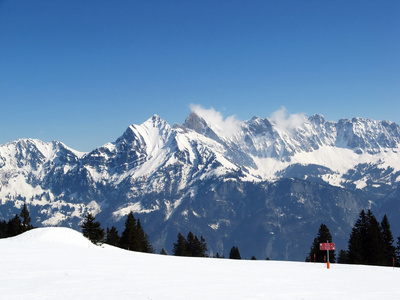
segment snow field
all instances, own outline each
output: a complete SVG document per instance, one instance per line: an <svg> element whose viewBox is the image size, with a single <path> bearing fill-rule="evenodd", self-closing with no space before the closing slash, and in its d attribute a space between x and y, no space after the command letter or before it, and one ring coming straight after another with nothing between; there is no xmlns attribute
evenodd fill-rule
<svg viewBox="0 0 400 300"><path fill-rule="evenodd" d="M146 254L123 250L106 245L99 247L88 242L80 233L68 228L38 228L13 238L0 240L0 299L141 299L145 300L192 299L354 299L400 299L400 268L331 264L331 269L327 270L324 264L272 261L240 261L224 259L198 258L189 258Z"/></svg>

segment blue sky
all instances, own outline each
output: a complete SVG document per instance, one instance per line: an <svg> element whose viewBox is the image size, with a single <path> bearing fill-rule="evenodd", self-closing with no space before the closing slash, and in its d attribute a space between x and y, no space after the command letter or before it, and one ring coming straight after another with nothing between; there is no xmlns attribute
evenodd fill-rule
<svg viewBox="0 0 400 300"><path fill-rule="evenodd" d="M129 125L142 123L156 113L171 124L182 123L189 114L192 103L207 109L213 108L226 118L233 115L244 121L255 115L263 118L268 117L284 106L289 114L303 113L307 116L317 113L332 121L356 116L380 120L387 119L400 124L400 1L306 1L255 1L210 1L206 0L178 1L28 0L0 0L0 145L21 138L37 138L45 141L58 140L77 150L89 151L110 141L115 141Z"/></svg>

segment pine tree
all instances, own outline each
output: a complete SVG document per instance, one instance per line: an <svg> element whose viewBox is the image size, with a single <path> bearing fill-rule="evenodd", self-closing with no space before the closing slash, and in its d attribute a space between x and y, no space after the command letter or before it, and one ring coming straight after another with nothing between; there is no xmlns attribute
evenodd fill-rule
<svg viewBox="0 0 400 300"><path fill-rule="evenodd" d="M396 254L396 266L399 266L400 262L400 237L397 237L397 241Z"/></svg>
<svg viewBox="0 0 400 300"><path fill-rule="evenodd" d="M320 250L320 243L332 243L332 236L328 228L325 224L322 223L319 228L317 237L315 238L314 239L308 257L311 257L311 261L314 261L314 255L315 253L316 262L325 262L327 258L326 259L326 254L327 254L325 250ZM335 251L333 250L329 250L329 261L334 263L336 260Z"/></svg>
<svg viewBox="0 0 400 300"><path fill-rule="evenodd" d="M7 222L5 221L0 221L0 238L6 238L7 236Z"/></svg>
<svg viewBox="0 0 400 300"><path fill-rule="evenodd" d="M359 217L353 227L348 244L347 263L354 264L361 264L365 263L364 256L365 258L364 251L364 242L366 234L367 220L364 209L360 213Z"/></svg>
<svg viewBox="0 0 400 300"><path fill-rule="evenodd" d="M347 262L353 264L385 265L386 263L384 247L383 230L370 209L366 214L364 210L362 210L358 219L353 227L349 241L347 257ZM386 233L384 234L390 234L386 231L388 223L384 225Z"/></svg>
<svg viewBox="0 0 400 300"><path fill-rule="evenodd" d="M195 253L197 245L196 245L198 241L199 240L195 241L195 237L193 233L190 231L187 236L186 241L186 256L191 256L191 257L195 256Z"/></svg>
<svg viewBox="0 0 400 300"><path fill-rule="evenodd" d="M24 228L21 221L20 217L16 214L15 217L10 220L9 221L7 224L7 235L8 237L12 237L20 234L24 232Z"/></svg>
<svg viewBox="0 0 400 300"><path fill-rule="evenodd" d="M176 256L187 256L187 245L188 243L183 235L179 232L177 238L177 242L173 244L173 255Z"/></svg>
<svg viewBox="0 0 400 300"><path fill-rule="evenodd" d="M347 262L347 252L344 250L340 250L338 257L338 258L337 262L342 264L346 264Z"/></svg>
<svg viewBox="0 0 400 300"><path fill-rule="evenodd" d="M114 246L119 247L119 245L120 237L117 230L113 225L110 230L107 226L106 233L106 237L105 242L106 244Z"/></svg>
<svg viewBox="0 0 400 300"><path fill-rule="evenodd" d="M203 236L201 236L200 239L200 244L199 251L200 255L198 256L202 257L206 257L207 255L206 253L208 250L206 242Z"/></svg>
<svg viewBox="0 0 400 300"><path fill-rule="evenodd" d="M392 235L389 222L387 217L386 214L385 214L382 220L381 225L381 231L383 242L383 251L384 259L383 263L387 266L391 266L393 263L393 258L396 258L396 252L395 254L396 249L393 245L394 241L393 235Z"/></svg>
<svg viewBox="0 0 400 300"><path fill-rule="evenodd" d="M154 253L154 250L151 244L150 244L148 235L145 232L141 225L140 219L138 219L136 228L137 226L138 243L138 247L137 251L148 253Z"/></svg>
<svg viewBox="0 0 400 300"><path fill-rule="evenodd" d="M120 244L121 247L125 249L133 251L137 251L139 247L139 237L137 231L136 219L135 218L132 212L130 212L127 217L126 221L125 222L125 228L121 235Z"/></svg>
<svg viewBox="0 0 400 300"><path fill-rule="evenodd" d="M105 234L104 229L101 228L101 225L99 221L94 222L95 218L92 214L88 212L85 217L85 219L82 224L81 226L82 232L85 237L89 238L91 242L97 245L102 243L104 239Z"/></svg>
<svg viewBox="0 0 400 300"><path fill-rule="evenodd" d="M24 204L22 209L20 215L23 219L21 222L21 218L17 215L8 221L9 222L4 221L0 222L0 238L10 237L18 235L24 232L34 228L30 223L31 221L31 217L30 219L28 208L27 210L26 204Z"/></svg>
<svg viewBox="0 0 400 300"><path fill-rule="evenodd" d="M206 255L207 247L204 238L203 239L202 235L200 239L196 236L192 234L192 238L188 237L191 232L188 235L187 241L188 243L188 255L192 257L204 257L208 256Z"/></svg>
<svg viewBox="0 0 400 300"><path fill-rule="evenodd" d="M160 253L162 255L167 255L167 254L164 248L163 247Z"/></svg>
<svg viewBox="0 0 400 300"><path fill-rule="evenodd" d="M229 258L230 259L239 259L240 261L241 257L240 252L237 246L233 246L230 251Z"/></svg>
<svg viewBox="0 0 400 300"><path fill-rule="evenodd" d="M367 234L365 240L364 248L365 258L365 263L372 265L385 265L384 248L384 243L381 232L381 228L379 223L376 219L371 210L368 210L367 215L367 228L366 232Z"/></svg>
<svg viewBox="0 0 400 300"><path fill-rule="evenodd" d="M174 248L173 249L173 255L178 256L201 257L207 257L206 251L207 253L207 245L202 235L200 239L196 236L190 231L187 236L187 240L179 231L177 238L177 242L173 244Z"/></svg>
<svg viewBox="0 0 400 300"><path fill-rule="evenodd" d="M27 231L34 228L31 224L31 220L30 215L25 203L24 203L23 207L21 211L20 215L22 219L22 224L24 231Z"/></svg>

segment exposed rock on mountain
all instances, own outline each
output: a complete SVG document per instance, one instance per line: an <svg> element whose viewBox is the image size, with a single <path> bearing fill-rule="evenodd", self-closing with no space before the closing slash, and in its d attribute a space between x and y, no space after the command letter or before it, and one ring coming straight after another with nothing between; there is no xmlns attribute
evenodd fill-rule
<svg viewBox="0 0 400 300"><path fill-rule="evenodd" d="M400 181L400 127L395 123L357 118L328 123L322 115L314 115L295 126L286 126L269 119L254 118L231 127L229 133L192 112L183 124L172 127L156 115L140 125L130 125L120 138L88 153L79 153L58 142L45 143L38 140L24 139L0 146L0 219L10 219L26 202L32 215L32 222L37 225L66 225L76 228L89 209L104 226L116 225L122 227L126 215L131 211L140 218L156 249L171 249L179 230L185 235L189 230L205 237L211 253L226 254L233 245L237 245L244 257L303 260L321 222L327 224L339 247L345 248L350 230L360 210L372 207L378 214L400 212L398 185ZM390 219L393 229L400 229L398 214Z"/></svg>

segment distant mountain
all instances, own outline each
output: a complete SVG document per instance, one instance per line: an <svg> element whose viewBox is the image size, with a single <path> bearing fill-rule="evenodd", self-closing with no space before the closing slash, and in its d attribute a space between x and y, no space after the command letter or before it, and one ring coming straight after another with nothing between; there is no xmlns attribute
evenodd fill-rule
<svg viewBox="0 0 400 300"><path fill-rule="evenodd" d="M170 251L179 231L186 235L190 229L196 235L205 237L211 254L228 255L232 245L238 246L243 257L304 260L321 223L327 224L339 248L346 248L351 228L361 209L372 208L378 217L388 213L394 236L400 235L400 189L400 128L396 123L358 118L329 122L320 115L313 115L294 127L278 124L272 120L255 117L248 121L234 124L227 129L211 123L192 112L183 124L172 127L156 115L140 125L131 125L115 142L107 144L88 153L74 151L60 142L45 143L38 140L24 139L0 146L0 218L7 220L20 211L24 202L28 205L33 223L40 226L61 225L77 229L86 212L91 211L104 226L116 225L122 231L126 215L131 211L140 218L157 251L163 247Z"/></svg>

